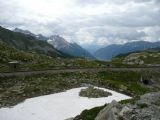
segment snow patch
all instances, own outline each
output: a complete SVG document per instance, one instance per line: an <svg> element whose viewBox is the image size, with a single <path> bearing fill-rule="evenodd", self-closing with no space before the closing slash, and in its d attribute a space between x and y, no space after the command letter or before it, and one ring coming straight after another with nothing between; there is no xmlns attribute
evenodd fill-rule
<svg viewBox="0 0 160 120"><path fill-rule="evenodd" d="M28 99L24 101L24 102L17 105L12 108L4 108L0 109L0 120L63 120L69 118L74 117L79 114L84 110L86 109L90 109L94 107L104 105L104 104L112 102L112 100L121 101L121 100L130 99L131 97L124 95L114 91L102 88L100 89L104 89L104 90L109 92L113 94L112 95L108 97L98 98L94 98L80 97L79 94L80 90L85 88L87 87L79 87L81 88L76 88L68 90L67 91L54 94L37 97Z"/></svg>

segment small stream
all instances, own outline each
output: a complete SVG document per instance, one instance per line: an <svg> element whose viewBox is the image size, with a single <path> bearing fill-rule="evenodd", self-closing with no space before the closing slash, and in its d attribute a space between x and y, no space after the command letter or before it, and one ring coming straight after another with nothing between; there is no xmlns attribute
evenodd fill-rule
<svg viewBox="0 0 160 120"><path fill-rule="evenodd" d="M104 89L104 90L109 92L113 94L112 95L108 97L98 98L94 98L80 97L79 94L80 90L85 88L87 87L79 87L81 88L76 88L68 90L67 91L54 94L37 97L33 98L27 99L22 103L19 104L11 108L1 108L0 111L0 120L63 120L69 118L74 117L79 114L84 110L87 109L91 109L91 108L104 105L104 104L112 102L112 100L121 101L121 100L130 99L130 97L120 93L110 90L102 88L100 89Z"/></svg>

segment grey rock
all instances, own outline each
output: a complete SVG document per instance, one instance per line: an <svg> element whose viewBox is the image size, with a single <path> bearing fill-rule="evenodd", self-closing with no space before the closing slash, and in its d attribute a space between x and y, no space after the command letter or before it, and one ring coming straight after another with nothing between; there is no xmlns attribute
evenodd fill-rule
<svg viewBox="0 0 160 120"><path fill-rule="evenodd" d="M107 106L102 110L100 112L95 119L96 120L117 120L118 118L118 113L119 113L121 109L121 105L115 101L111 101L113 102Z"/></svg>
<svg viewBox="0 0 160 120"><path fill-rule="evenodd" d="M103 109L104 110L101 110L95 119L96 120L160 120L160 92L155 92L153 93L149 93L144 95L140 97L140 100L136 101L135 104L131 104L129 103L125 105L123 105L114 101Z"/></svg>
<svg viewBox="0 0 160 120"><path fill-rule="evenodd" d="M129 113L133 112L132 111L132 109L126 106L124 106L121 111L120 110L119 116L124 116L124 114Z"/></svg>
<svg viewBox="0 0 160 120"><path fill-rule="evenodd" d="M141 96L139 101L136 102L140 104L144 103L150 105L155 104L159 104L160 106L160 92L156 92L158 93L149 93L142 96Z"/></svg>

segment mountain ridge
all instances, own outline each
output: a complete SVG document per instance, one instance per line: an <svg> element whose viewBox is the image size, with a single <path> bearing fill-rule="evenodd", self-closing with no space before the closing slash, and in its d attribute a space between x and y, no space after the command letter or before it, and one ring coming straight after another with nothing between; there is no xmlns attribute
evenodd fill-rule
<svg viewBox="0 0 160 120"><path fill-rule="evenodd" d="M55 57L59 57L59 56L63 57L68 55L66 55L57 50L51 45L49 44L45 41L41 41L30 35L22 33L12 31L7 29L0 26L0 41L1 41L7 44L12 47L17 48L17 49L29 52L35 52L41 54L45 54L49 56Z"/></svg>
<svg viewBox="0 0 160 120"><path fill-rule="evenodd" d="M64 38L58 35L54 35L50 37L48 41L48 43L49 43L54 46L54 47L62 52L66 53L67 54L77 57L81 57L93 59L95 58L86 50L76 43L71 43L67 42Z"/></svg>
<svg viewBox="0 0 160 120"><path fill-rule="evenodd" d="M26 35L29 35L35 38L36 39L44 41L46 41L55 48L61 52L75 57L82 57L91 59L95 59L93 55L76 43L70 43L67 41L62 37L58 35L53 35L49 37L44 36L40 34L37 35L27 30L23 30L18 28L16 28L12 31L19 33L22 33Z"/></svg>
<svg viewBox="0 0 160 120"><path fill-rule="evenodd" d="M141 41L137 41L135 42L131 42L121 45L117 44L113 44L100 49L95 52L94 55L97 59L102 60L109 60L119 54L127 53L136 51L141 50L145 50L151 48L159 47L160 46L160 42L153 42Z"/></svg>
<svg viewBox="0 0 160 120"><path fill-rule="evenodd" d="M45 40L49 39L41 34L36 35L36 34L33 33L28 30L24 30L17 28L16 27L13 31L18 33L22 33L26 35L29 35L35 38L35 39L47 41Z"/></svg>

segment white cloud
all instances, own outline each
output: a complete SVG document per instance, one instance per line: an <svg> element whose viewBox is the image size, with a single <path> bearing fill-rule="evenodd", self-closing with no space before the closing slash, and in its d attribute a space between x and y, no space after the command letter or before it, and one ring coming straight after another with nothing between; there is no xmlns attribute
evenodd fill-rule
<svg viewBox="0 0 160 120"><path fill-rule="evenodd" d="M94 42L95 39L93 35L84 29L80 29L78 32L77 31L75 35L77 40L79 40L78 43L82 45L85 44L92 44L90 43Z"/></svg>
<svg viewBox="0 0 160 120"><path fill-rule="evenodd" d="M11 28L18 27L23 29L27 29L35 33L41 33L47 35L57 34L61 35L69 41L72 42L76 42L87 47L88 46L102 46L115 43L122 43L135 40L142 40L155 41L160 40L160 4L159 0L97 0L0 0L0 25Z"/></svg>

